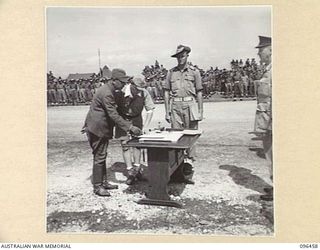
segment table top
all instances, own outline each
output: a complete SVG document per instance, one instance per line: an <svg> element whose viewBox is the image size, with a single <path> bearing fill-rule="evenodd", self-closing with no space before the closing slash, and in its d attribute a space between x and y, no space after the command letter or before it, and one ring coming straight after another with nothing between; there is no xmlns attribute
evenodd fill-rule
<svg viewBox="0 0 320 250"><path fill-rule="evenodd" d="M163 142L155 141L143 142L139 142L139 138L134 138L128 141L125 145L130 147L145 148L168 148L187 149L193 146L198 138L200 137L200 133L195 135L184 135L176 142Z"/></svg>

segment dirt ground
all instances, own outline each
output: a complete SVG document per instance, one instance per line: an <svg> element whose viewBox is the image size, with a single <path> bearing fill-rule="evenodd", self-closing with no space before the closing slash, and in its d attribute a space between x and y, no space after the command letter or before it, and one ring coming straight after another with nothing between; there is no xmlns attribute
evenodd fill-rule
<svg viewBox="0 0 320 250"><path fill-rule="evenodd" d="M194 164L194 171L193 179L196 185L187 185L179 183L169 183L169 192L172 199L183 203L183 208L162 207L136 204L137 200L144 197L148 187L147 181L143 181L129 187L125 183L127 173L122 157L119 141L115 140L110 141L107 161L108 173L110 182L118 184L120 189L111 191L112 197L98 197L93 194L91 182L92 162L92 154L85 135L80 133L89 106L74 106L48 107L47 196L47 231L57 233L73 232L120 233L136 233L218 235L237 235L272 236L274 232L273 225L273 203L261 201L259 197L263 192L263 188L271 185L268 175L267 165L262 153L262 144L260 140L252 140L254 136L249 133L253 128L256 101L237 101L235 102L212 102L204 104L204 119L200 124L200 128L204 131L197 143L197 160ZM164 120L164 104L157 104L151 127L156 127L159 121L165 126L170 127ZM147 177L147 166L145 166L144 176Z"/></svg>

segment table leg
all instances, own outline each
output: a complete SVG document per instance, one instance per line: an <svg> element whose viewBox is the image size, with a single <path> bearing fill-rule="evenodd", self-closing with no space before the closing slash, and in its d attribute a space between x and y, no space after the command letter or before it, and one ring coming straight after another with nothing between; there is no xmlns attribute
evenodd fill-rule
<svg viewBox="0 0 320 250"><path fill-rule="evenodd" d="M147 198L139 200L138 203L141 204L156 205L165 206L182 207L182 205L175 201L171 201L168 194L168 190L167 185L170 179L170 164L169 149L165 148L149 148L148 153L149 183L149 189L147 194Z"/></svg>

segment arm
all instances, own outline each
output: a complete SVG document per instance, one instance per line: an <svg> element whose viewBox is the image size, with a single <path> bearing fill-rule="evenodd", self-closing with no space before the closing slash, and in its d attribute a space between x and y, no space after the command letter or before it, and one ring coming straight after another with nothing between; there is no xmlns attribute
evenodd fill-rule
<svg viewBox="0 0 320 250"><path fill-rule="evenodd" d="M202 91L198 91L197 94L198 109L199 111L199 120L201 121L203 118L203 100Z"/></svg>
<svg viewBox="0 0 320 250"><path fill-rule="evenodd" d="M125 120L121 117L117 111L116 106L115 99L112 93L108 93L108 94L103 96L102 101L102 105L104 109L107 114L119 127L125 131L129 131L131 127L131 122Z"/></svg>
<svg viewBox="0 0 320 250"><path fill-rule="evenodd" d="M199 114L199 120L201 121L203 118L203 101L202 88L203 90L202 83L200 73L199 71L196 71L195 76L195 85L197 93L197 99Z"/></svg>
<svg viewBox="0 0 320 250"><path fill-rule="evenodd" d="M168 123L170 123L170 114L171 116L170 111L171 113L170 108L169 102L170 100L169 96L170 86L170 80L171 76L170 72L168 72L164 86L164 96L165 112L165 118Z"/></svg>
<svg viewBox="0 0 320 250"><path fill-rule="evenodd" d="M168 123L170 123L170 116L171 114L169 106L169 92L170 91L166 90L164 92L164 96L165 112L165 118Z"/></svg>
<svg viewBox="0 0 320 250"><path fill-rule="evenodd" d="M144 123L144 127L148 127L152 119L153 115L153 110L150 110L146 112L146 117Z"/></svg>
<svg viewBox="0 0 320 250"><path fill-rule="evenodd" d="M146 113L146 117L144 123L144 127L148 127L150 123L153 116L153 112L155 108L155 106L151 96L147 90L145 90L144 93L144 106L147 112Z"/></svg>

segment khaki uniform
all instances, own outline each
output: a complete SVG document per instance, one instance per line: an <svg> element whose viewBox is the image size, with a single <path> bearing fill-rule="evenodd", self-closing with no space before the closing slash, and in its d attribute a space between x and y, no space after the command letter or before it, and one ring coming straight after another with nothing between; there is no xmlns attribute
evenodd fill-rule
<svg viewBox="0 0 320 250"><path fill-rule="evenodd" d="M71 102L75 105L77 102L77 86L75 82L73 81L69 83L70 90Z"/></svg>
<svg viewBox="0 0 320 250"><path fill-rule="evenodd" d="M58 82L56 85L57 91L57 99L59 103L62 103L67 102L67 97L65 92L64 85L62 82Z"/></svg>
<svg viewBox="0 0 320 250"><path fill-rule="evenodd" d="M271 71L272 67L270 63L266 68L265 72L263 73L262 77L257 83L257 107L255 121L255 125L254 130L259 133L263 133L263 146L265 155L268 162L269 162L270 178L273 179L272 153L272 75Z"/></svg>
<svg viewBox="0 0 320 250"><path fill-rule="evenodd" d="M272 130L272 121L271 104L272 84L271 67L271 63L266 69L264 73L259 81L257 81L257 108L256 113L255 126L254 128L255 132L265 133Z"/></svg>
<svg viewBox="0 0 320 250"><path fill-rule="evenodd" d="M56 84L53 82L49 82L48 85L49 101L51 103L57 103L58 101L57 102L57 97Z"/></svg>
<svg viewBox="0 0 320 250"><path fill-rule="evenodd" d="M166 82L164 86L164 90L170 91L171 98L170 102L171 122L171 127L175 129L198 129L199 114L198 105L196 101L196 96L198 91L202 91L203 88L202 85L200 73L196 68L188 64L184 69L180 71L178 67L174 67L168 72ZM189 157L194 157L195 152L194 149L189 152Z"/></svg>

